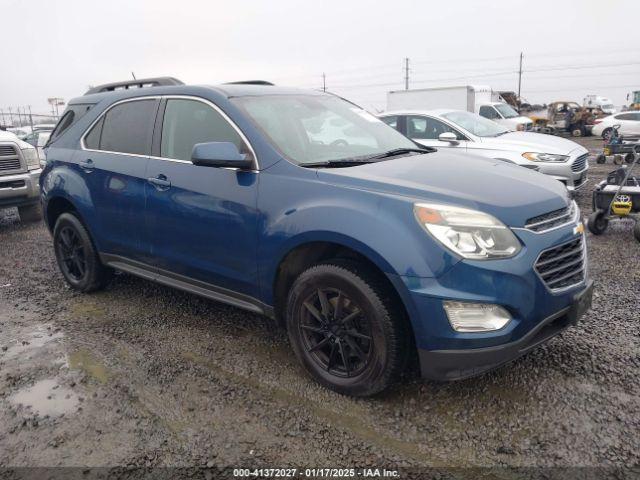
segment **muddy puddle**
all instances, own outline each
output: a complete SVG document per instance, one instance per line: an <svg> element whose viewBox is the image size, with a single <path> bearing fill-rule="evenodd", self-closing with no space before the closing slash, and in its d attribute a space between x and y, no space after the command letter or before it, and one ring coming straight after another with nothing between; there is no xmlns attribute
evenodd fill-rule
<svg viewBox="0 0 640 480"><path fill-rule="evenodd" d="M55 417L74 412L77 408L80 402L77 396L71 389L63 387L55 379L45 379L37 382L32 386L20 390L16 393L9 397L9 401L16 407L22 407L24 411L44 417L45 416Z"/></svg>

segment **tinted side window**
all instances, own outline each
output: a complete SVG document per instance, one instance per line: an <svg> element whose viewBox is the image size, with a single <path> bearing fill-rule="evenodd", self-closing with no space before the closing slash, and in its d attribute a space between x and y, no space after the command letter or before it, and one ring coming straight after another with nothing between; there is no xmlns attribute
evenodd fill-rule
<svg viewBox="0 0 640 480"><path fill-rule="evenodd" d="M625 114L620 114L614 117L617 119L620 120L635 120L634 115L633 113L623 113Z"/></svg>
<svg viewBox="0 0 640 480"><path fill-rule="evenodd" d="M398 130L398 117L396 116L389 116L385 117L382 117L381 120L388 125L397 130Z"/></svg>
<svg viewBox="0 0 640 480"><path fill-rule="evenodd" d="M479 110L479 115L489 119L494 119L498 118L498 114L492 106L481 106Z"/></svg>
<svg viewBox="0 0 640 480"><path fill-rule="evenodd" d="M143 155L150 153L151 139L157 104L157 100L136 100L117 105L108 111L105 117L100 143L100 150Z"/></svg>
<svg viewBox="0 0 640 480"><path fill-rule="evenodd" d="M95 150L99 149L100 143L100 139L104 122L104 117L102 117L93 127L90 132L86 135L84 139L84 143L86 148Z"/></svg>
<svg viewBox="0 0 640 480"><path fill-rule="evenodd" d="M250 155L250 151L238 133L222 115L205 103L196 100L176 99L168 99L163 120L160 155L164 157L185 160L190 160L193 147L196 143L213 142L231 142L235 144L241 153Z"/></svg>

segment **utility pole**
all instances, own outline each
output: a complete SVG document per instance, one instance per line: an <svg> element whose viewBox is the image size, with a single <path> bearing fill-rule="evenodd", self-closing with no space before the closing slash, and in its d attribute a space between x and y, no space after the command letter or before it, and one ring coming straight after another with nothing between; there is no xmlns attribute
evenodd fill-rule
<svg viewBox="0 0 640 480"><path fill-rule="evenodd" d="M323 86L322 88L325 93L326 91L326 75L323 71L322 78L323 82Z"/></svg>
<svg viewBox="0 0 640 480"><path fill-rule="evenodd" d="M405 58L405 67L404 65L405 75L404 79L405 81L405 90L408 90L409 88L409 57Z"/></svg>
<svg viewBox="0 0 640 480"><path fill-rule="evenodd" d="M522 70L523 54L521 51L519 59L519 64L518 85L518 92L517 101L520 102L521 100L521 88Z"/></svg>

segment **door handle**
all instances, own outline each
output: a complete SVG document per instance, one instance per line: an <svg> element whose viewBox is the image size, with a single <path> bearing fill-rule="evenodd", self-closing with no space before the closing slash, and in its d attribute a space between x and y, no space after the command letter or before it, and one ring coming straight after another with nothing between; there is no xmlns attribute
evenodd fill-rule
<svg viewBox="0 0 640 480"><path fill-rule="evenodd" d="M87 161L83 161L79 162L80 167L86 172L89 173L94 170L95 166L93 161L90 159L85 160Z"/></svg>
<svg viewBox="0 0 640 480"><path fill-rule="evenodd" d="M171 187L171 183L167 178L165 175L161 174L156 177L151 177L147 179L149 183L151 183L156 189L161 191L169 189Z"/></svg>

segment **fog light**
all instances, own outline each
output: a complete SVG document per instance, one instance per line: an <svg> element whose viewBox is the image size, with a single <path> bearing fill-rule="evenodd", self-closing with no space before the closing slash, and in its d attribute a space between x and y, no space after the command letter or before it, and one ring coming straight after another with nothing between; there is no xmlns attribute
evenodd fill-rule
<svg viewBox="0 0 640 480"><path fill-rule="evenodd" d="M443 305L451 325L454 330L460 332L485 332L499 330L508 324L511 319L510 314L503 308L497 305L491 304L464 302L444 301Z"/></svg>

